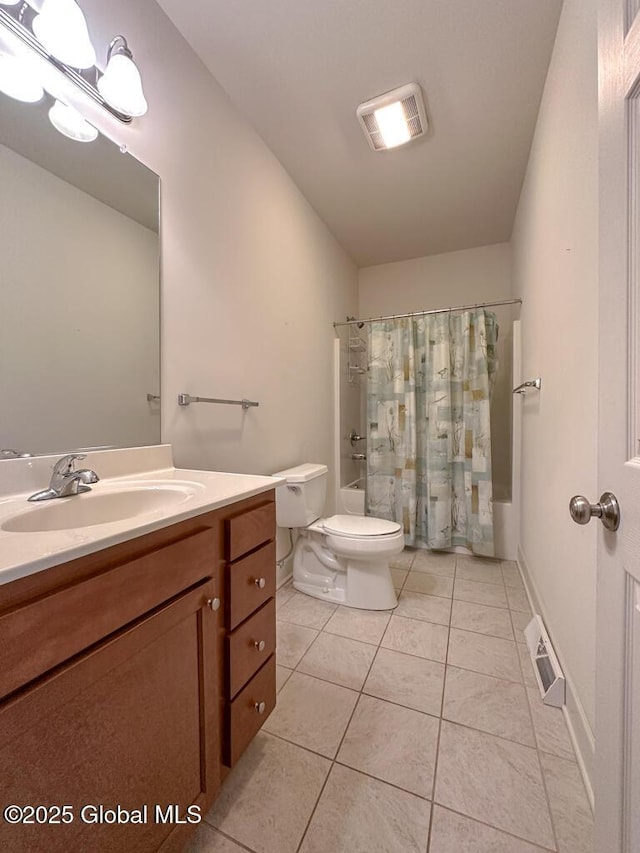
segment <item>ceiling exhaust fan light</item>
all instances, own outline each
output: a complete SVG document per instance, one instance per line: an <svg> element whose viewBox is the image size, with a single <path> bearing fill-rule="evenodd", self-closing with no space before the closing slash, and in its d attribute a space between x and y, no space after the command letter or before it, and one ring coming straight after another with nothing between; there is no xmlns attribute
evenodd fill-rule
<svg viewBox="0 0 640 853"><path fill-rule="evenodd" d="M34 18L32 28L37 38L49 53L63 63L73 68L83 69L92 67L96 62L95 51L90 40L85 17L75 0L44 0L41 13Z"/></svg>
<svg viewBox="0 0 640 853"><path fill-rule="evenodd" d="M94 141L98 135L97 129L83 118L81 114L74 108L57 100L49 112L49 118L53 126L61 133L74 141L89 142Z"/></svg>
<svg viewBox="0 0 640 853"><path fill-rule="evenodd" d="M35 103L41 100L44 95L44 91L34 67L28 60L7 54L0 54L0 91L12 98L27 103Z"/></svg>
<svg viewBox="0 0 640 853"><path fill-rule="evenodd" d="M121 36L117 36L112 42L109 50L107 66L104 73L99 79L97 85L99 92L110 105L122 113L131 116L138 117L143 115L147 112L148 106L143 92L141 76L133 60L125 39Z"/></svg>
<svg viewBox="0 0 640 853"><path fill-rule="evenodd" d="M428 127L428 123L420 86L416 83L409 83L367 101L359 105L356 112L358 120L371 148L376 151L382 151L397 147L414 140L425 134Z"/></svg>

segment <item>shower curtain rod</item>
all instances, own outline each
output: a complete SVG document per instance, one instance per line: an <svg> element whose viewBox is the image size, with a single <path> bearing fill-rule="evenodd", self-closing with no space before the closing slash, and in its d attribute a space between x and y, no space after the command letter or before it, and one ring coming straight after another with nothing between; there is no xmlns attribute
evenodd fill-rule
<svg viewBox="0 0 640 853"><path fill-rule="evenodd" d="M333 322L334 328L347 325L354 325L383 321L430 315L440 313L444 313L488 307L493 307L514 304L522 304L522 299L518 298L516 299L506 300L491 302L478 303L462 306L439 309L428 310L361 319L351 319L341 322Z"/></svg>

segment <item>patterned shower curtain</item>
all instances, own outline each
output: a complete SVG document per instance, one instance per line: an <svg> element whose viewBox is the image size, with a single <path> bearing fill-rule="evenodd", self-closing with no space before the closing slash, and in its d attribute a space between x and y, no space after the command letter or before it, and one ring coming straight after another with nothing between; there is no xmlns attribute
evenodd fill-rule
<svg viewBox="0 0 640 853"><path fill-rule="evenodd" d="M497 368L496 346L498 331L495 314L481 309L456 313L446 312L415 318L375 322L370 325L367 372L367 451L366 514L401 522L407 545L440 549L463 545L480 555L494 556L492 502L490 398Z"/></svg>

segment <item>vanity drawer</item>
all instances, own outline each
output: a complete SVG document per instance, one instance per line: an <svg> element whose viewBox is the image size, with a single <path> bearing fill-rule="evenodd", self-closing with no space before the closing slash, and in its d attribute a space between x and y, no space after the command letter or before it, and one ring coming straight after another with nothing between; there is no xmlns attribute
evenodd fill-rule
<svg viewBox="0 0 640 853"><path fill-rule="evenodd" d="M247 620L231 634L227 638L227 650L229 665L228 694L229 698L233 697L275 651L276 634L275 629L275 600L271 599L263 607Z"/></svg>
<svg viewBox="0 0 640 853"><path fill-rule="evenodd" d="M268 503L228 519L225 522L225 534L226 556L229 561L233 561L275 537L275 503L272 501Z"/></svg>
<svg viewBox="0 0 640 853"><path fill-rule="evenodd" d="M227 625L229 630L233 630L248 616L270 598L275 595L275 570L276 548L275 542L271 541L258 550L250 554L242 560L227 565Z"/></svg>
<svg viewBox="0 0 640 853"><path fill-rule="evenodd" d="M0 617L0 697L8 694L157 607L202 579L213 576L215 568L215 532L209 529L197 533L133 559L24 605Z"/></svg>
<svg viewBox="0 0 640 853"><path fill-rule="evenodd" d="M229 716L227 730L229 735L225 759L225 763L230 767L234 765L276 705L275 656L273 654L249 683L227 707L227 712Z"/></svg>

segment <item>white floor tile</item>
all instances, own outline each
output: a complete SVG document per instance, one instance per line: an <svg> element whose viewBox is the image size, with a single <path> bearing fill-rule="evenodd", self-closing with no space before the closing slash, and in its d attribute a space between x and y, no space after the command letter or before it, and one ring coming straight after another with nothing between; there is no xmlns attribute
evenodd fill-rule
<svg viewBox="0 0 640 853"><path fill-rule="evenodd" d="M302 837L331 765L328 760L277 738L260 732L224 783L222 790L213 808L205 818L207 822L258 853L294 853Z"/></svg>
<svg viewBox="0 0 640 853"><path fill-rule="evenodd" d="M531 687L527 690L538 748L544 752L553 754L570 760L575 761L575 756L562 709L544 704L539 689Z"/></svg>
<svg viewBox="0 0 640 853"><path fill-rule="evenodd" d="M322 632L298 664L297 671L310 675L356 690L361 690L376 653L376 646L336 635Z"/></svg>
<svg viewBox="0 0 640 853"><path fill-rule="evenodd" d="M435 717L372 697L361 696L337 757L337 761L425 798L431 798L439 727L439 720Z"/></svg>
<svg viewBox="0 0 640 853"><path fill-rule="evenodd" d="M438 716L441 708L444 679L444 667L441 663L381 648L377 654L364 687L364 692L370 695L400 704L412 709Z"/></svg>
<svg viewBox="0 0 640 853"><path fill-rule="evenodd" d="M478 604L482 604L490 606L507 608L508 604L504 586L502 585L479 582L456 578L455 582L453 595L454 599L458 599Z"/></svg>
<svg viewBox="0 0 640 853"><path fill-rule="evenodd" d="M536 743L532 726L526 692L523 685L470 671L448 666L446 670L443 717L449 720L527 745L535 747Z"/></svg>
<svg viewBox="0 0 640 853"><path fill-rule="evenodd" d="M342 766L334 764L299 853L424 853L427 842L430 812L430 803L416 796Z"/></svg>
<svg viewBox="0 0 640 853"><path fill-rule="evenodd" d="M293 596L278 608L278 620L292 623L317 630L321 630L335 611L338 606L295 591Z"/></svg>
<svg viewBox="0 0 640 853"><path fill-rule="evenodd" d="M392 616L381 643L381 647L426 658L444 663L446 659L449 629L445 626L419 620L409 619L399 616Z"/></svg>
<svg viewBox="0 0 640 853"><path fill-rule="evenodd" d="M325 626L324 631L359 641L379 645L392 613L383 611L370 611L340 606L329 620Z"/></svg>
<svg viewBox="0 0 640 853"><path fill-rule="evenodd" d="M514 635L509 611L502 608L487 606L457 599L453 601L450 626L470 631L503 638L513 640Z"/></svg>
<svg viewBox="0 0 640 853"><path fill-rule="evenodd" d="M503 585L503 574L500 564L496 562L476 557L472 557L458 556L456 563L456 578L478 582L492 583L499 585Z"/></svg>
<svg viewBox="0 0 640 853"><path fill-rule="evenodd" d="M506 591L508 600L509 608L513 611L518 611L531 614L531 609L528 598L524 589L519 589L511 587L506 587Z"/></svg>
<svg viewBox="0 0 640 853"><path fill-rule="evenodd" d="M292 669L296 666L308 648L318 635L319 631L289 623L277 621L276 660L278 664Z"/></svg>
<svg viewBox="0 0 640 853"><path fill-rule="evenodd" d="M240 846L233 841L227 838L203 820L201 824L199 825L195 835L183 850L182 853L246 853L246 848Z"/></svg>
<svg viewBox="0 0 640 853"><path fill-rule="evenodd" d="M436 805L433 813L429 853L540 853L543 849L471 819L455 813Z"/></svg>
<svg viewBox="0 0 640 853"><path fill-rule="evenodd" d="M451 553L423 550L418 550L416 556L411 567L412 572L425 572L435 575L439 575L453 578L455 573L456 559L456 555Z"/></svg>
<svg viewBox="0 0 640 853"><path fill-rule="evenodd" d="M447 598L422 594L403 590L398 599L398 604L393 613L397 616L423 620L449 626L452 600Z"/></svg>
<svg viewBox="0 0 640 853"><path fill-rule="evenodd" d="M554 849L554 840L550 817L536 750L484 733L442 721L435 794L435 802L533 843Z"/></svg>
<svg viewBox="0 0 640 853"><path fill-rule="evenodd" d="M503 679L521 683L522 678L516 643L512 641L451 628L450 633L447 661L450 665Z"/></svg>
<svg viewBox="0 0 640 853"><path fill-rule="evenodd" d="M453 587L453 578L430 574L425 572L418 572L410 571L402 589L423 594L448 598L452 597Z"/></svg>
<svg viewBox="0 0 640 853"><path fill-rule="evenodd" d="M577 764L552 755L541 754L541 764L548 792L552 816L558 842L558 853L588 853L593 850L593 816Z"/></svg>
<svg viewBox="0 0 640 853"><path fill-rule="evenodd" d="M295 672L288 680L278 696L276 708L263 726L263 731L271 733L329 758L334 758L348 724L359 694L349 689L314 678L301 673Z"/></svg>

